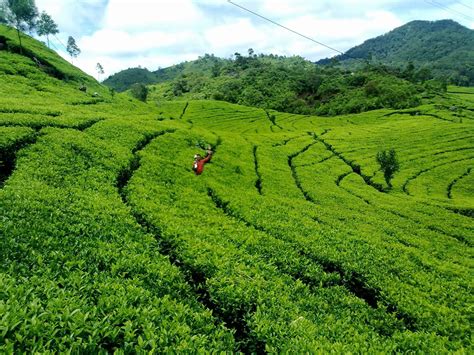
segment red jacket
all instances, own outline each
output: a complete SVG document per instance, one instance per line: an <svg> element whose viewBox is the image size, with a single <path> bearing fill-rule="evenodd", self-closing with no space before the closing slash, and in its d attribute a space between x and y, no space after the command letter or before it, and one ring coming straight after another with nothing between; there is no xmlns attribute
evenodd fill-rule
<svg viewBox="0 0 474 355"><path fill-rule="evenodd" d="M204 164L208 163L211 160L212 154L209 154L204 158L194 162L193 169L194 170L196 175L200 175L203 172Z"/></svg>

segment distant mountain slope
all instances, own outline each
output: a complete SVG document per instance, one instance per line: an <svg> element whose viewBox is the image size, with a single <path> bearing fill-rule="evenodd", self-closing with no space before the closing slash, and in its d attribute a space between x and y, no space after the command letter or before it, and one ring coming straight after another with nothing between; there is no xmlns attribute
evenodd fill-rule
<svg viewBox="0 0 474 355"><path fill-rule="evenodd" d="M149 98L156 101L169 100L214 99L239 104L294 113L306 114L331 115L361 112L381 108L407 108L419 105L421 94L426 90L421 81L409 81L407 77L398 72L375 66L349 71L345 69L319 66L301 57L284 57L272 55L254 54L250 49L247 57L236 52L233 59L223 59L207 54L197 60L183 63L153 72L139 70L134 82L133 77L134 70L123 71L104 83L120 91L129 84L140 82L140 78L148 79L155 75L156 85L151 85ZM149 85L149 80L141 82Z"/></svg>
<svg viewBox="0 0 474 355"><path fill-rule="evenodd" d="M417 67L426 68L430 70L433 77L445 79L452 83L465 86L474 85L474 31L463 26L451 20L431 21L412 21L383 35L366 41L362 44L352 48L342 55L317 61L317 64L328 64L336 60L345 66L354 66L363 61L381 62L386 65L401 67L406 67L410 61Z"/></svg>
<svg viewBox="0 0 474 355"><path fill-rule="evenodd" d="M165 68L161 68L155 71L149 71L148 69L139 67L137 68L128 68L112 75L102 83L119 92L126 91L132 85L136 83L151 84L155 84L173 80L182 75L195 74L197 73L208 76L217 76L216 72L229 60L219 58L209 54L208 53L196 60L185 62Z"/></svg>
<svg viewBox="0 0 474 355"><path fill-rule="evenodd" d="M155 83L157 79L156 75L145 68L129 68L113 75L104 80L103 84L108 86L114 89L119 92L125 91L132 85L136 83L150 84Z"/></svg>

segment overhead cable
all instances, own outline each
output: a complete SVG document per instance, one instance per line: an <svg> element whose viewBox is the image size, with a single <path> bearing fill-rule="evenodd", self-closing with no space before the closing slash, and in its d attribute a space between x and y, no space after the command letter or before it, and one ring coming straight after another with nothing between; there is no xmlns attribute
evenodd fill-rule
<svg viewBox="0 0 474 355"><path fill-rule="evenodd" d="M313 42L317 44L325 47L340 54L344 54L343 52L330 46L323 43L314 39L294 30L279 23L266 17L255 12L230 0L227 2L243 10L248 12L269 22L284 29L293 33L297 35Z"/></svg>
<svg viewBox="0 0 474 355"><path fill-rule="evenodd" d="M65 49L67 50L67 46L65 46L63 42L55 35L54 36L58 41L64 48Z"/></svg>
<svg viewBox="0 0 474 355"><path fill-rule="evenodd" d="M435 6L439 8L457 15L462 17L468 20L474 21L474 18L463 13L452 9L436 1L432 0L430 1L424 0L425 2L426 3Z"/></svg>
<svg viewBox="0 0 474 355"><path fill-rule="evenodd" d="M472 10L473 8L474 7L465 4L459 1L460 2L455 3L461 5Z"/></svg>

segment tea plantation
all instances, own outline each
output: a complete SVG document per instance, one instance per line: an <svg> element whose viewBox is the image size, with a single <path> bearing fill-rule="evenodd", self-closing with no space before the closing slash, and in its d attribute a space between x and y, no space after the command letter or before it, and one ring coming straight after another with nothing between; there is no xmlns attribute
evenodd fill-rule
<svg viewBox="0 0 474 355"><path fill-rule="evenodd" d="M362 114L327 118L289 114L213 101L139 102L124 94L115 95L32 39L25 38L25 55L17 54L16 32L0 25L0 40L7 44L0 52L0 283L0 353L133 353L158 352L409 353L472 353L474 205L474 89L451 87L445 95L425 99L423 105L409 110L377 110ZM375 158L378 151L392 148L396 151L400 165L390 189ZM200 177L191 171L192 156L209 144L216 153Z"/></svg>

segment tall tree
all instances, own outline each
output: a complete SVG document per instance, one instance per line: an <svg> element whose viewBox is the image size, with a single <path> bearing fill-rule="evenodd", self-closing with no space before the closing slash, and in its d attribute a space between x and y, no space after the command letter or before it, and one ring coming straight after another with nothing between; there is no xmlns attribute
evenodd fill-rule
<svg viewBox="0 0 474 355"><path fill-rule="evenodd" d="M58 33L59 33L58 27L57 25L51 17L52 16L48 15L44 10L41 14L39 19L37 23L37 29L38 35L42 36L46 36L48 48L50 47L49 38L49 34L54 35Z"/></svg>
<svg viewBox="0 0 474 355"><path fill-rule="evenodd" d="M98 64L97 62L96 69L98 73L98 81L100 81L100 75L104 74L104 70L103 67L99 62Z"/></svg>
<svg viewBox="0 0 474 355"><path fill-rule="evenodd" d="M0 1L0 24L4 24L8 23L7 18L7 4L1 0Z"/></svg>
<svg viewBox="0 0 474 355"><path fill-rule="evenodd" d="M67 44L67 52L70 54L71 58L71 63L73 60L73 58L77 58L77 57L81 52L81 51L77 45L74 38L71 36L69 36Z"/></svg>
<svg viewBox="0 0 474 355"><path fill-rule="evenodd" d="M394 174L399 171L400 167L394 148L389 150L379 151L376 156L376 160L380 165L384 175L385 180L389 188L393 187L391 186L391 180Z"/></svg>
<svg viewBox="0 0 474 355"><path fill-rule="evenodd" d="M5 16L6 22L16 28L19 40L20 46L20 53L24 53L23 52L21 37L20 32L34 29L36 25L35 21L38 15L38 11L35 4L35 0L6 0Z"/></svg>

